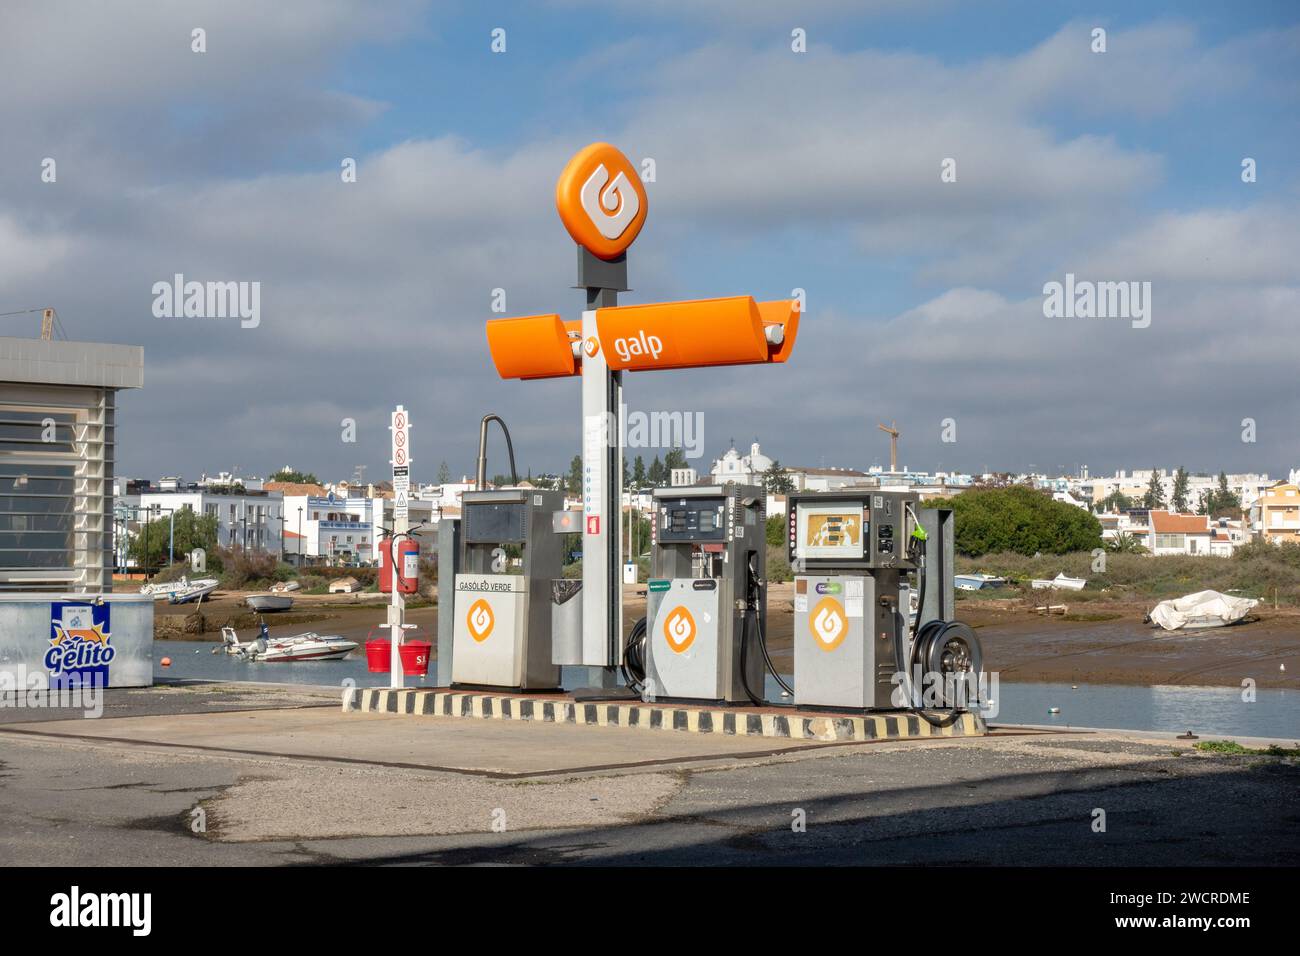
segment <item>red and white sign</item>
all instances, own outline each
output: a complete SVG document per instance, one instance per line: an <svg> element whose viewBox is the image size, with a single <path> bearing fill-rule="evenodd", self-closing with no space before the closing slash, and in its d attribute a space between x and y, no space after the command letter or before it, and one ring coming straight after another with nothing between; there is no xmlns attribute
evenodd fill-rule
<svg viewBox="0 0 1300 956"><path fill-rule="evenodd" d="M596 535L600 533L600 515L592 515L587 517L586 522L586 533L592 535Z"/></svg>
<svg viewBox="0 0 1300 956"><path fill-rule="evenodd" d="M396 468L408 466L411 462L409 448L409 438L410 422L408 413L399 405L392 414L390 427L391 435L391 456L390 463Z"/></svg>

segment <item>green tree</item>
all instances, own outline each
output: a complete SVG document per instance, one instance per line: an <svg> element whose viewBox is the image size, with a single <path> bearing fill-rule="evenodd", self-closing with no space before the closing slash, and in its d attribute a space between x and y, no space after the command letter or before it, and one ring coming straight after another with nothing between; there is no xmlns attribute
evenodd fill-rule
<svg viewBox="0 0 1300 956"><path fill-rule="evenodd" d="M437 474L436 480L439 485L449 483L451 479L451 474L447 463L445 460L440 463Z"/></svg>
<svg viewBox="0 0 1300 956"><path fill-rule="evenodd" d="M566 492L573 497L581 497L583 488L583 462L580 454L572 457L566 484Z"/></svg>
<svg viewBox="0 0 1300 956"><path fill-rule="evenodd" d="M666 485L668 477L663 464L656 454L647 472L647 477L650 484L655 487L661 487Z"/></svg>
<svg viewBox="0 0 1300 956"><path fill-rule="evenodd" d="M664 466L664 484L671 482L671 474L673 469L687 468L687 460L684 451L679 448L674 448L669 450L665 457Z"/></svg>
<svg viewBox="0 0 1300 956"><path fill-rule="evenodd" d="M794 482L780 464L778 460L774 460L771 466L763 474L763 486L768 494L777 495L783 495L791 493L795 490Z"/></svg>
<svg viewBox="0 0 1300 956"><path fill-rule="evenodd" d="M1102 512L1119 512L1128 510L1134 507L1133 500L1129 497L1121 492L1117 489L1100 502Z"/></svg>
<svg viewBox="0 0 1300 956"><path fill-rule="evenodd" d="M1124 532L1120 532L1106 542L1106 550L1111 553L1132 554L1145 554L1148 550L1136 536Z"/></svg>
<svg viewBox="0 0 1300 956"><path fill-rule="evenodd" d="M1163 488L1158 470L1153 468L1148 486L1142 500L1143 506L1149 509L1158 509L1163 507L1165 503Z"/></svg>
<svg viewBox="0 0 1300 956"><path fill-rule="evenodd" d="M775 547L787 546L787 517L783 515L775 515L767 518L765 530L766 544Z"/></svg>
<svg viewBox="0 0 1300 956"><path fill-rule="evenodd" d="M641 488L645 486L647 480L646 469L643 457L638 454L635 458L632 471L632 479L633 483L636 488Z"/></svg>
<svg viewBox="0 0 1300 956"><path fill-rule="evenodd" d="M197 547L209 552L214 552L218 544L216 515L198 515L188 507L176 511L173 516L164 515L142 524L133 534L127 552L139 566L156 567L172 563L178 557L184 557ZM174 551L169 554L169 540L174 541Z"/></svg>
<svg viewBox="0 0 1300 956"><path fill-rule="evenodd" d="M317 477L312 473L304 473L290 468L286 466L272 474L268 480L278 482L314 484L319 484Z"/></svg>
<svg viewBox="0 0 1300 956"><path fill-rule="evenodd" d="M1190 487L1189 475L1183 466L1179 466L1175 474L1174 484L1170 501L1172 511L1178 513L1185 513L1189 511L1189 502L1188 498Z"/></svg>
<svg viewBox="0 0 1300 956"><path fill-rule="evenodd" d="M1013 486L1005 488L973 488L950 499L939 499L927 502L926 507L945 507L953 509L955 525L955 547L962 554L974 556L1003 551L1032 555L1039 553L1061 554L1076 551L1088 551L1101 546L1101 526L1096 517L1084 508L1053 500L1051 496L1024 486Z"/></svg>

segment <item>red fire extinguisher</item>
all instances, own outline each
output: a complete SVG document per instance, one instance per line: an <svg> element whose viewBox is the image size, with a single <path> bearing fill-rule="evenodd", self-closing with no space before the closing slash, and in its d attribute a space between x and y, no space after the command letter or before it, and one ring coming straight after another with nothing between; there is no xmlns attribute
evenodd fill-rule
<svg viewBox="0 0 1300 956"><path fill-rule="evenodd" d="M395 546L391 537L385 537L381 539L379 551L379 570L380 590L384 593L392 593L394 574L397 582L397 592L403 594L413 594L418 592L419 544L410 537L404 536L398 539Z"/></svg>

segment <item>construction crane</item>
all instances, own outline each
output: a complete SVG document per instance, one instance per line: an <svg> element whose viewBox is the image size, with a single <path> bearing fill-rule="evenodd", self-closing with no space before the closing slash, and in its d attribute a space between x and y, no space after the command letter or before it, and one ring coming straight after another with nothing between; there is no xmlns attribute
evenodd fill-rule
<svg viewBox="0 0 1300 956"><path fill-rule="evenodd" d="M890 427L878 423L878 428L882 431L890 435L891 441L890 464L890 473L897 473L897 442L901 432L896 427L896 423L891 423Z"/></svg>

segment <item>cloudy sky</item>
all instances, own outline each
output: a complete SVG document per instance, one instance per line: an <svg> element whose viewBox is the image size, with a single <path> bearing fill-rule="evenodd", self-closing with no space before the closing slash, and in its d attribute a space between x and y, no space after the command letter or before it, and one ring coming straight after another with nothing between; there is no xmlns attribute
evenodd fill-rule
<svg viewBox="0 0 1300 956"><path fill-rule="evenodd" d="M120 398L118 474L266 473L285 463L330 478L387 473L388 411L399 401L413 411L415 479L473 470L479 417L497 411L511 424L521 469L562 470L579 447L577 381L501 382L492 371L483 331L495 288L506 289L508 314L580 313L572 244L553 211L554 181L570 154L602 139L656 165L646 225L630 254L631 303L745 294L769 300L807 289L807 313L789 365L628 375L625 393L630 408L702 413L705 466L729 445L755 440L785 464L860 466L889 462L880 420L902 428L900 463L922 470L1173 468L1281 473L1300 464L1300 9L1289 3L760 2L569 0L524 5L323 0L142 0L122 4L5 0L0 48L0 313L53 304L70 338L144 345L147 387ZM261 321L154 317L152 286L178 272L188 279L261 282ZM1072 272L1081 281L1151 283L1150 327L1119 318L1045 318L1043 286ZM34 335L35 316L0 318L0 335ZM357 160L357 182L342 182L343 158ZM791 51L793 29L806 30L807 52ZM194 28L206 30L206 53L191 51ZM493 29L505 29L506 52L491 52ZM956 182L941 182L943 160L955 159ZM356 443L341 441L346 418L357 421ZM42 182L44 159L55 159L56 182ZM1242 442L1245 418L1255 420L1256 442ZM1256 182L1243 182L1243 159L1254 159ZM1095 28L1105 29L1105 53L1093 52ZM956 441L942 441L944 419L954 420Z"/></svg>

